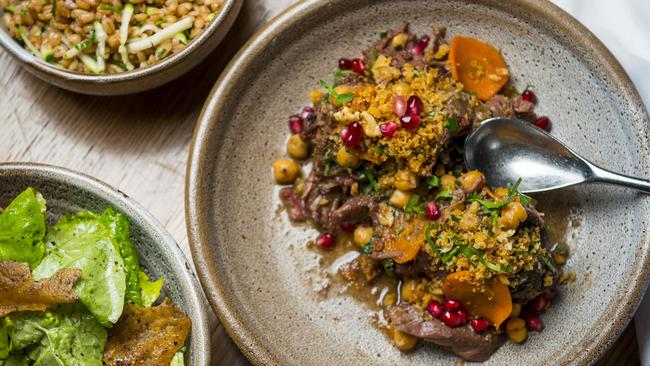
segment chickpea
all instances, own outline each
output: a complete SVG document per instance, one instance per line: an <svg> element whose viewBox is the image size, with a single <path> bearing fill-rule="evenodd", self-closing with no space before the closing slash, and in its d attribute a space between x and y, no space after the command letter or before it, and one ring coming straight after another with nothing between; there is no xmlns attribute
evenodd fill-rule
<svg viewBox="0 0 650 366"><path fill-rule="evenodd" d="M524 320L520 318L511 318L506 325L506 331L509 337L512 341L516 343L520 343L524 342L527 337L527 331L526 324Z"/></svg>
<svg viewBox="0 0 650 366"><path fill-rule="evenodd" d="M399 190L395 189L397 190L394 190L390 197L389 201L392 205L401 209L404 209L408 203L409 200L412 194L412 193Z"/></svg>
<svg viewBox="0 0 650 366"><path fill-rule="evenodd" d="M527 214L525 209L521 203L515 201L507 204L502 210L500 219L501 225L507 229L515 229L523 222L527 219Z"/></svg>
<svg viewBox="0 0 650 366"><path fill-rule="evenodd" d="M349 151L345 147L341 147L338 151L336 155L336 160L339 165L345 168L352 168L356 167L359 163L359 159L355 153Z"/></svg>
<svg viewBox="0 0 650 366"><path fill-rule="evenodd" d="M353 237L354 241L358 246L362 246L370 242L372 238L373 232L373 231L372 227L364 226L359 226L354 230Z"/></svg>
<svg viewBox="0 0 650 366"><path fill-rule="evenodd" d="M391 44L392 48L396 49L401 48L403 48L406 44L409 38L409 36L405 33L400 33L396 35L392 38Z"/></svg>
<svg viewBox="0 0 650 366"><path fill-rule="evenodd" d="M297 159L303 159L307 157L309 150L308 146L302 139L299 134L293 134L289 139L287 145L287 151L290 156Z"/></svg>
<svg viewBox="0 0 650 366"><path fill-rule="evenodd" d="M508 189L503 187L498 187L500 188L496 188L493 193L497 199L501 200L505 199L508 195L509 194L509 190Z"/></svg>
<svg viewBox="0 0 650 366"><path fill-rule="evenodd" d="M276 160L273 164L274 178L278 184L290 184L298 177L300 170L298 164L294 161L290 159L282 159Z"/></svg>
<svg viewBox="0 0 650 366"><path fill-rule="evenodd" d="M417 184L417 178L414 174L407 170L399 170L395 175L395 180L394 185L398 190L403 191L408 191L416 188Z"/></svg>
<svg viewBox="0 0 650 366"><path fill-rule="evenodd" d="M396 329L390 326L389 330L389 334L393 340L396 347L402 351L408 351L414 348L417 343L417 337L407 334Z"/></svg>
<svg viewBox="0 0 650 366"><path fill-rule="evenodd" d="M444 174L440 179L440 185L442 190L454 190L456 186L456 179L453 175L449 174Z"/></svg>
<svg viewBox="0 0 650 366"><path fill-rule="evenodd" d="M477 191L481 189L485 184L485 177L480 171L474 170L463 174L459 179L461 187L465 193L472 193Z"/></svg>
<svg viewBox="0 0 650 366"><path fill-rule="evenodd" d="M352 92L352 91L349 86L345 85L340 85L336 87L335 86L334 91L338 94L347 94ZM343 103L337 103L335 99L330 94L329 99L329 101L332 105L336 107L340 107Z"/></svg>
<svg viewBox="0 0 650 366"><path fill-rule="evenodd" d="M409 84L408 84L404 82L398 82L394 84L392 88L394 93L397 95L402 96L406 98L410 97L412 94L412 90Z"/></svg>
<svg viewBox="0 0 650 366"><path fill-rule="evenodd" d="M401 289L401 293L402 299L403 299L410 303L414 302L416 299L416 294L418 282L414 279L408 279L403 282Z"/></svg>
<svg viewBox="0 0 650 366"><path fill-rule="evenodd" d="M311 91L309 95L312 102L312 103L316 104L322 101L324 95L322 91L318 89L315 89Z"/></svg>

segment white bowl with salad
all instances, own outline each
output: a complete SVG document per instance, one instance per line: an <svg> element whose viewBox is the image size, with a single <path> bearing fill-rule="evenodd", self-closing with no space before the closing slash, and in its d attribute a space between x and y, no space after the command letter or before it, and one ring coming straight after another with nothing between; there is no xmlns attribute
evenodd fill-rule
<svg viewBox="0 0 650 366"><path fill-rule="evenodd" d="M94 179L62 168L29 164L0 164L0 294L0 365L62 365L208 365L210 360L207 318L201 300L199 286L182 252L161 224L142 207L123 193Z"/></svg>

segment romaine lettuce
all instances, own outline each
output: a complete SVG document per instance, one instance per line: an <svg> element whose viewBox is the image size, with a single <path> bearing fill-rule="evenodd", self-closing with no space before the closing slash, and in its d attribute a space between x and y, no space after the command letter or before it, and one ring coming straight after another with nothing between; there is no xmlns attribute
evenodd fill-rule
<svg viewBox="0 0 650 366"><path fill-rule="evenodd" d="M37 192L32 188L27 188L12 201L0 215L0 261L7 261L26 262L33 268L40 262L45 252L45 247L43 240L46 228L46 203L41 194Z"/></svg>
<svg viewBox="0 0 650 366"><path fill-rule="evenodd" d="M66 216L48 230L46 238L46 254L42 261L33 271L33 278L37 280L50 277L63 268L77 268L81 270L81 278L75 286L75 291L81 300L101 324L109 327L117 321L121 315L123 308L126 288L124 263L119 253L118 245L107 227L98 220L98 216L91 213L83 212L73 216Z"/></svg>
<svg viewBox="0 0 650 366"><path fill-rule="evenodd" d="M159 296L164 283L164 276L161 276L158 280L154 281L149 281L148 275L144 271L139 271L139 276L140 286L142 290L141 302L139 305L146 307L150 307L157 300Z"/></svg>
<svg viewBox="0 0 650 366"><path fill-rule="evenodd" d="M5 318L0 325L0 334L6 333L11 340L8 357L0 357L0 364L9 365L23 365L32 364L36 366L59 366L76 365L101 366L107 335L105 328L80 304L74 305L61 305L46 312L25 312L13 314Z"/></svg>
<svg viewBox="0 0 650 366"><path fill-rule="evenodd" d="M183 347L176 353L172 360L170 364L170 366L184 366L185 364L184 360L184 356L186 349L187 348Z"/></svg>

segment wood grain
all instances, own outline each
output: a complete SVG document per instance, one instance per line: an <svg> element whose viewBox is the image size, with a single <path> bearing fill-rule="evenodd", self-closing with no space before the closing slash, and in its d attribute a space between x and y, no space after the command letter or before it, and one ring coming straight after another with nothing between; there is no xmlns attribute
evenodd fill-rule
<svg viewBox="0 0 650 366"><path fill-rule="evenodd" d="M194 126L202 105L212 86L227 63L236 52L259 27L295 0L249 0L244 3L240 16L222 44L207 60L181 79L149 92L123 97L90 97L67 92L48 85L25 72L6 52L0 50L0 85L2 89L0 96L0 160L15 162L41 162L67 167L96 177L120 189L148 208L166 227L176 239L187 257L191 257L186 233L184 215L184 179L188 152ZM248 365L213 314L211 318L212 340L212 359L214 365ZM639 365L637 345L633 326L630 326L598 365Z"/></svg>

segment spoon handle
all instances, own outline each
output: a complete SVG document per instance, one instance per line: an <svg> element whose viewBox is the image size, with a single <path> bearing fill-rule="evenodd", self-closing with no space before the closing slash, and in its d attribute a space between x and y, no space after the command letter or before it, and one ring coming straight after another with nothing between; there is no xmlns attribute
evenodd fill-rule
<svg viewBox="0 0 650 366"><path fill-rule="evenodd" d="M603 169L594 165L591 165L592 170L594 175L591 181L623 186L636 189L645 193L650 193L650 181L628 176L612 172L608 170Z"/></svg>

